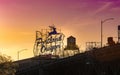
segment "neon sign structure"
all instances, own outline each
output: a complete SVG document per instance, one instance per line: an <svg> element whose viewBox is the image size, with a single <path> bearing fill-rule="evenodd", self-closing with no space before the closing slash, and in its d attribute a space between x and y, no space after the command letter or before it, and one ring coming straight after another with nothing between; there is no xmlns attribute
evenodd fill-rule
<svg viewBox="0 0 120 75"><path fill-rule="evenodd" d="M50 29L43 29L40 31L36 31L36 38L34 47L33 52L35 56L47 54L55 54L53 55L58 54L62 53L64 42L63 44L64 37L65 37L63 33L61 33L61 31L56 29L56 27L54 26L49 26Z"/></svg>

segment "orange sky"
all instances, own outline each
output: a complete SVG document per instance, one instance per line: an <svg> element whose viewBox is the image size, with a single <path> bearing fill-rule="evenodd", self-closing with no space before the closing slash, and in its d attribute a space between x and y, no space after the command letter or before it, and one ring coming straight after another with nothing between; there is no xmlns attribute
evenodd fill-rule
<svg viewBox="0 0 120 75"><path fill-rule="evenodd" d="M85 42L94 41L100 42L100 21L112 17L116 19L114 19L104 23L104 29L103 27L104 36L103 34L104 40L103 39L105 45L106 42L106 38L109 36L112 36L117 37L117 27L120 23L120 19L119 15L120 11L120 4L119 6L120 1L116 0L117 1L111 0L103 0L105 1L99 0L73 0L26 0L0 0L0 51L1 53L9 55L15 60L17 59L17 52L20 50L25 49L29 49L25 51L20 53L20 59L23 58L27 58L33 56L33 54L32 52L35 40L35 31L43 28L47 28L50 25L55 24L55 26L62 30L66 37L65 40L68 36L72 35L76 37L78 46L79 46L81 50L84 50L85 48ZM66 40L65 43L66 45Z"/></svg>

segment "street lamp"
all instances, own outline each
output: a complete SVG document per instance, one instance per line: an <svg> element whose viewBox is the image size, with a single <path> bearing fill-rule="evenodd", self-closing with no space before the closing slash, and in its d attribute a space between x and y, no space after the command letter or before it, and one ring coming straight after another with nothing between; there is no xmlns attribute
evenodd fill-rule
<svg viewBox="0 0 120 75"><path fill-rule="evenodd" d="M28 49L23 49L17 52L18 58L19 61L19 53Z"/></svg>
<svg viewBox="0 0 120 75"><path fill-rule="evenodd" d="M101 46L102 48L103 40L103 23L109 20L114 20L114 18L107 18L109 19L101 20Z"/></svg>

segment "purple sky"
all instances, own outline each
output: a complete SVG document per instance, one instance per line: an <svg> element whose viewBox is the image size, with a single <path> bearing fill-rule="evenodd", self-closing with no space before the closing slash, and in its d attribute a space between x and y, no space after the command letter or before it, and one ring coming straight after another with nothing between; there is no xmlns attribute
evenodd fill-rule
<svg viewBox="0 0 120 75"><path fill-rule="evenodd" d="M47 28L49 25L56 24L54 25L62 30L62 31L66 36L66 38L71 35L75 36L77 39L77 43L81 49L85 49L85 42L94 41L100 42L100 21L111 17L115 18L114 20L110 20L104 23L103 29L104 35L103 34L104 40L104 44L106 43L106 39L108 36L112 36L117 37L117 27L120 23L120 15L119 17L120 9L120 0L0 0L0 43L0 47L2 50L2 52L9 55L14 54L19 50L23 48L25 48L29 49L31 53L28 52L27 56L28 55L32 55L33 43L34 45L35 37L35 31L43 28ZM16 57L12 57L15 59L16 59Z"/></svg>

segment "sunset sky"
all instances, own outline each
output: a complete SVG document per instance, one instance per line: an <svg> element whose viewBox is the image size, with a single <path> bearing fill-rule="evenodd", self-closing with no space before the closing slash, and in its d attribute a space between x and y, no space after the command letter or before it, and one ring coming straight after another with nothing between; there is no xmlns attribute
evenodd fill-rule
<svg viewBox="0 0 120 75"><path fill-rule="evenodd" d="M114 20L110 20L105 22L103 25L103 40L105 45L108 36L109 37L110 36L117 37L117 26L120 25L120 0L0 0L0 51L3 55L4 54L11 56L13 60L17 60L17 53L18 51L23 49L27 49L27 50L20 53L20 59L25 58L32 57L33 55L33 48L35 40L35 31L38 30L46 28L48 28L48 26L53 24L58 28L64 33L66 37L64 42L65 42L66 45L66 38L72 35L77 38L77 43L81 50L84 50L85 48L85 42L89 42L93 41L100 42L100 24L101 20L104 20L108 18L114 18ZM116 40L118 39L114 38L115 41L118 41Z"/></svg>

